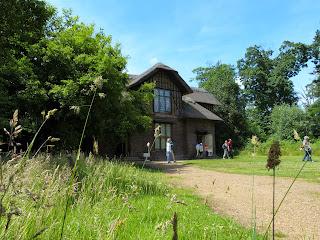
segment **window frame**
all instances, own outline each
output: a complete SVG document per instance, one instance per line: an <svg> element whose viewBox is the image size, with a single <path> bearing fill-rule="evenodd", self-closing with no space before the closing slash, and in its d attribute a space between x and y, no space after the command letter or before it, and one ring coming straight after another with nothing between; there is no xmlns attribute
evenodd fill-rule
<svg viewBox="0 0 320 240"><path fill-rule="evenodd" d="M154 89L154 93L156 96L154 99L154 105L153 109L155 113L159 113L170 114L172 113L172 105L171 94L171 90L156 88Z"/></svg>
<svg viewBox="0 0 320 240"><path fill-rule="evenodd" d="M167 138L171 138L172 134L172 124L170 123L162 123L156 122L155 124L155 128L159 125L161 125L161 132L162 136L156 139L154 147L155 151L161 151L166 150L166 144Z"/></svg>

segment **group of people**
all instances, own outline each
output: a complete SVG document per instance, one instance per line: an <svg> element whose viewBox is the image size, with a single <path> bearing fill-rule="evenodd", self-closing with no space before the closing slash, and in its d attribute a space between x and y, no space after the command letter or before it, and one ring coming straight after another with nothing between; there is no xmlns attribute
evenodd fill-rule
<svg viewBox="0 0 320 240"><path fill-rule="evenodd" d="M206 156L207 158L209 154L208 149L209 151L209 148L207 144L206 144L204 148L202 143L197 143L196 146L196 157L199 157L203 156L203 152L205 152Z"/></svg>
<svg viewBox="0 0 320 240"><path fill-rule="evenodd" d="M232 145L232 140L230 139L227 140L226 139L222 146L223 152L224 150L223 159L226 159L227 156L228 159L232 158L233 160L233 153L234 151Z"/></svg>
<svg viewBox="0 0 320 240"><path fill-rule="evenodd" d="M311 157L312 152L311 147L310 138L307 136L305 136L300 150L304 149L305 153L304 157L303 157L302 161L309 161L313 162L312 158ZM233 140L229 139L223 143L222 148L224 152L223 155L223 159L229 158L227 159L233 158L233 153L234 151L232 145L232 141ZM175 159L173 151L173 143L170 137L169 139L168 137L166 145L166 149L167 163L171 163L172 159L175 163ZM205 151L207 157L208 155L208 146L206 143L205 148L202 143L197 143L196 146L196 157L198 157L202 156L204 151Z"/></svg>

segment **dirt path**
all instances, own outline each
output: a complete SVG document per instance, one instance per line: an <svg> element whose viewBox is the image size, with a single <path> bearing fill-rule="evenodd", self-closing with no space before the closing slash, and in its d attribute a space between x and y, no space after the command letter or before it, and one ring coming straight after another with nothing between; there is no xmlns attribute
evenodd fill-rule
<svg viewBox="0 0 320 240"><path fill-rule="evenodd" d="M207 170L203 170L196 167L174 164L169 164L161 162L148 162L149 167L163 168L168 175L173 176L180 176L176 178L172 178L171 182L176 186L194 189L195 193L205 197L213 210L221 215L233 217L236 221L249 228L251 227L252 191L253 176L235 174L230 174ZM294 184L280 208L275 218L275 232L282 233L286 236L280 239L320 239L320 184L313 183L309 183L297 180ZM272 177L266 176L254 176L254 203L256 210L256 221L258 232L264 233L272 217ZM277 207L293 179L276 178L276 193L275 206Z"/></svg>

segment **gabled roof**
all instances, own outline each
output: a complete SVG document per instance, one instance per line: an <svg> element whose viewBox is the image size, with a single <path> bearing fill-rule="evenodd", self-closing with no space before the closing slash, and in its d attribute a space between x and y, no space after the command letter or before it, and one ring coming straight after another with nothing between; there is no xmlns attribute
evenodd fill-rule
<svg viewBox="0 0 320 240"><path fill-rule="evenodd" d="M207 109L203 107L192 99L188 97L186 97L182 103L182 107L179 116L179 118L188 118L205 119L217 121L223 121L220 117L216 115Z"/></svg>
<svg viewBox="0 0 320 240"><path fill-rule="evenodd" d="M213 95L203 88L201 88L191 87L191 88L193 92L189 94L182 97L182 98L184 101L187 97L193 99L195 102L202 103L217 105L222 105Z"/></svg>
<svg viewBox="0 0 320 240"><path fill-rule="evenodd" d="M182 94L192 93L191 89L181 77L176 70L175 70L164 64L159 62L141 74L139 75L129 75L130 80L129 86L132 87L142 84L142 83L154 74L160 70L164 70L167 71L174 76L175 82L177 86L180 90Z"/></svg>

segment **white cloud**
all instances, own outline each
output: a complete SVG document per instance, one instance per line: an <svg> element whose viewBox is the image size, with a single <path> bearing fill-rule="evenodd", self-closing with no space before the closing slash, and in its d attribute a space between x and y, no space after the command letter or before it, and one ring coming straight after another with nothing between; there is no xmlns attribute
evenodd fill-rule
<svg viewBox="0 0 320 240"><path fill-rule="evenodd" d="M155 64L159 62L157 58L152 58L151 60L150 58L150 63L153 64Z"/></svg>

